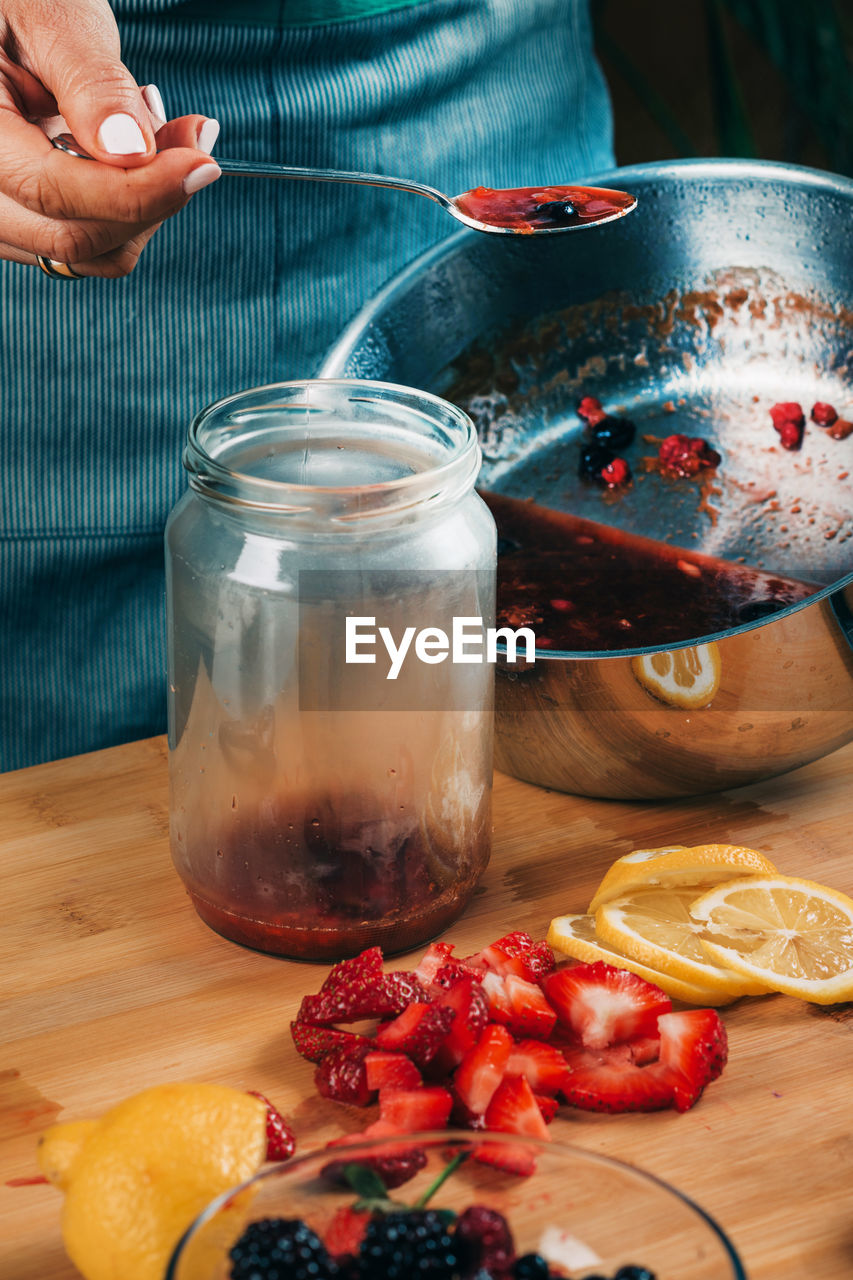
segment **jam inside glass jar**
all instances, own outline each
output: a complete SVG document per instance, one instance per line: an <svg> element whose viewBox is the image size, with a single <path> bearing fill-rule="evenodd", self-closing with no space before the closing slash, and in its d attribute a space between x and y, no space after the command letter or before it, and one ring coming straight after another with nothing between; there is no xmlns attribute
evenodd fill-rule
<svg viewBox="0 0 853 1280"><path fill-rule="evenodd" d="M373 618L393 631L445 624L457 614L493 621L496 548L494 521L473 487L481 458L473 426L462 412L432 395L377 383L321 381L258 388L213 405L191 424L185 459L191 483L167 525L167 598L169 610L171 843L173 860L199 915L222 935L248 946L297 958L334 960L378 942L387 953L409 949L439 932L462 911L489 859L491 821L493 669L488 665L408 662L392 685L382 664L350 666L342 642L347 617Z"/></svg>

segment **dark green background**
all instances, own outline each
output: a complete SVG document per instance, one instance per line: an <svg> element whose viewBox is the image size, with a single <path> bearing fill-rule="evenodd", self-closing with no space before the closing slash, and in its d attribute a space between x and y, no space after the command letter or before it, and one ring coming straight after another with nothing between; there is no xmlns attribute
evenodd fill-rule
<svg viewBox="0 0 853 1280"><path fill-rule="evenodd" d="M693 156L741 156L799 163L853 176L853 0L592 0L597 45L614 101L617 159L620 164Z"/></svg>

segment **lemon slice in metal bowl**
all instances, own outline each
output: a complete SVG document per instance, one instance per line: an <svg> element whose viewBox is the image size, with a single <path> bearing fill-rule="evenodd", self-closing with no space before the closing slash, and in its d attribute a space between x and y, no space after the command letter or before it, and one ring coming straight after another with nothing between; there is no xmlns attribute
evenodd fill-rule
<svg viewBox="0 0 853 1280"><path fill-rule="evenodd" d="M654 697L670 706L691 709L709 706L719 688L721 677L721 661L717 644L712 641L704 644L636 656L631 661L632 671L637 681Z"/></svg>

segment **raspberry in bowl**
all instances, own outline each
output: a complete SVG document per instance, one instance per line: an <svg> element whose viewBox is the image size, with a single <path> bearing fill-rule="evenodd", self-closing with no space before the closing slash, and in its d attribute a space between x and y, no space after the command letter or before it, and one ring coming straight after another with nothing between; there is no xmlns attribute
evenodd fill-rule
<svg viewBox="0 0 853 1280"><path fill-rule="evenodd" d="M578 1147L495 1132L450 1131L401 1135L315 1151L264 1171L211 1203L185 1235L169 1264L164 1280L301 1280L387 1280L418 1275L433 1280L577 1280L746 1280L744 1266L722 1228L690 1198L647 1172ZM388 1176L398 1162L404 1181Z"/></svg>

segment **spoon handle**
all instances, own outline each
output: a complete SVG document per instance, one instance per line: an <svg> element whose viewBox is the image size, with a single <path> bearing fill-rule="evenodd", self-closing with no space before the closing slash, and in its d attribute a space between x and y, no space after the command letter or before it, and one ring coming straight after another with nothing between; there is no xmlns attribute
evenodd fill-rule
<svg viewBox="0 0 853 1280"><path fill-rule="evenodd" d="M292 167L270 162L240 161L226 158L212 157L222 173L233 176L262 177L347 183L396 189L422 195L452 210L451 200L435 188L410 180L356 171ZM61 133L49 139L55 148L78 158L92 159L69 133Z"/></svg>
<svg viewBox="0 0 853 1280"><path fill-rule="evenodd" d="M241 161L217 157L213 157L223 174L250 177L265 177L332 182L340 182L396 189L422 195L438 203L446 208L450 206L450 201L446 195L434 188L411 180L357 171L341 171L330 169L302 168L264 162Z"/></svg>

